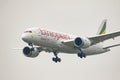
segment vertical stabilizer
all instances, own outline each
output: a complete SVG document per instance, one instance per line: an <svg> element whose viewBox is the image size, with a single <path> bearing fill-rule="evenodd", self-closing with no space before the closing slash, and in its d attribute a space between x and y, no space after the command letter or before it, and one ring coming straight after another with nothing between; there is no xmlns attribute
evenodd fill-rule
<svg viewBox="0 0 120 80"><path fill-rule="evenodd" d="M107 19L106 19L104 20L103 20L101 24L97 33L97 35L107 34L106 33L106 29Z"/></svg>

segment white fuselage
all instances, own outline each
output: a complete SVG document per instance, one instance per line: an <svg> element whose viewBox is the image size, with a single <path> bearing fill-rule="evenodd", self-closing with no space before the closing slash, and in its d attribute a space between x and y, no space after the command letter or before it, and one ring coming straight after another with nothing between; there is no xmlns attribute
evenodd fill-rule
<svg viewBox="0 0 120 80"><path fill-rule="evenodd" d="M76 36L71 35L62 33L56 32L49 30L38 28L30 28L28 29L22 34L22 38L25 42L35 44L33 45L39 46L45 48L47 48L48 53L49 52L53 52L53 50L56 50L63 53L67 53L74 54L79 53L79 50L77 48L69 46L64 45L62 42L72 40L76 38ZM97 44L91 46L87 48L83 48L82 50L86 55L90 55L103 53L109 51L109 49L103 49L102 45L101 44L101 43Z"/></svg>

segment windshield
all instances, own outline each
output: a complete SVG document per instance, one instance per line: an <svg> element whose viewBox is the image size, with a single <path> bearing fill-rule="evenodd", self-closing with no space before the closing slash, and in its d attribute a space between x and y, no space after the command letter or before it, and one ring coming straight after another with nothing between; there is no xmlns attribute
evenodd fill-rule
<svg viewBox="0 0 120 80"><path fill-rule="evenodd" d="M26 31L23 33L32 33L32 31Z"/></svg>

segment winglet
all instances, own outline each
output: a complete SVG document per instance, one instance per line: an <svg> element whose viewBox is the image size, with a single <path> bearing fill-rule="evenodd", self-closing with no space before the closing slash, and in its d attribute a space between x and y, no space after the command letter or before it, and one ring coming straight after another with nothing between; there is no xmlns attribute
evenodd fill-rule
<svg viewBox="0 0 120 80"><path fill-rule="evenodd" d="M101 24L97 33L97 35L106 34L106 27L107 19L103 20Z"/></svg>

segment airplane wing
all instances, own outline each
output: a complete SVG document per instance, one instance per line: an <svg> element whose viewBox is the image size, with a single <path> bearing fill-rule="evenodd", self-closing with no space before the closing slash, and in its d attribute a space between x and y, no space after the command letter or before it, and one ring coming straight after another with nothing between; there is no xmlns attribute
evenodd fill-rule
<svg viewBox="0 0 120 80"><path fill-rule="evenodd" d="M106 34L98 35L93 37L89 37L87 38L91 41L91 45L93 45L106 40L114 38L113 39L116 37L120 36L120 31L118 32L117 32ZM74 47L74 40L70 40L72 41L66 41L62 42L63 44L69 46Z"/></svg>
<svg viewBox="0 0 120 80"><path fill-rule="evenodd" d="M61 43L68 46L73 47L74 47L74 39L70 40L62 41Z"/></svg>
<svg viewBox="0 0 120 80"><path fill-rule="evenodd" d="M92 42L92 46L93 45L100 42L110 39L114 38L113 39L116 37L120 36L120 31L118 32L117 32L106 34L100 35L93 37L89 37L88 39Z"/></svg>

